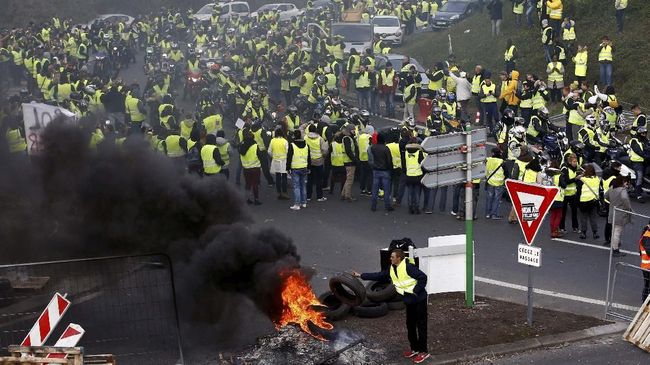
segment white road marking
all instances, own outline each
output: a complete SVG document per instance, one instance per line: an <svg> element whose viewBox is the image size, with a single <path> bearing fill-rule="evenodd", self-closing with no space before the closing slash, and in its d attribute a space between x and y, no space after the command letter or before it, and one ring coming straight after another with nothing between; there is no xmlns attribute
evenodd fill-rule
<svg viewBox="0 0 650 365"><path fill-rule="evenodd" d="M533 293L559 298L574 301L590 304L604 306L606 303L602 300L595 299L557 292L542 289L534 288ZM476 276L475 279L476 281L492 285L503 287L520 291L527 291L528 289L526 286L505 282L487 278ZM636 312L640 308L638 307L617 303L612 303L614 308Z"/></svg>
<svg viewBox="0 0 650 365"><path fill-rule="evenodd" d="M552 241L557 241L576 245L593 248L610 251L610 248L605 246L597 245L590 244L582 242L570 240L562 238L553 238ZM640 253L631 251L625 250L619 250L622 252L630 255L639 256L639 254Z"/></svg>
<svg viewBox="0 0 650 365"><path fill-rule="evenodd" d="M488 145L495 147L498 145L494 142L487 141L485 144Z"/></svg>

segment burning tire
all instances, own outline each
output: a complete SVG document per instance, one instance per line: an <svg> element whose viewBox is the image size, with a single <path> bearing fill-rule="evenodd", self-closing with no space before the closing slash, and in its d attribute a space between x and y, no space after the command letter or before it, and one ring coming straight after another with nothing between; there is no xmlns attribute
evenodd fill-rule
<svg viewBox="0 0 650 365"><path fill-rule="evenodd" d="M344 303L336 297L333 293L328 291L320 295L317 299L327 308L324 311L325 317L330 320L335 321L339 320L345 317L351 308L349 305Z"/></svg>
<svg viewBox="0 0 650 365"><path fill-rule="evenodd" d="M329 285L332 292L340 301L353 307L360 305L364 300L366 296L366 290L361 281L349 274L345 273L337 277L330 279Z"/></svg>
<svg viewBox="0 0 650 365"><path fill-rule="evenodd" d="M360 306L354 307L353 311L358 317L365 318L376 318L384 316L388 313L389 309L387 303L384 302L378 303L371 302L369 301Z"/></svg>
<svg viewBox="0 0 650 365"><path fill-rule="evenodd" d="M366 297L371 300L375 302L386 302L390 301L396 297L397 295L396 289L392 283L370 282L366 285Z"/></svg>

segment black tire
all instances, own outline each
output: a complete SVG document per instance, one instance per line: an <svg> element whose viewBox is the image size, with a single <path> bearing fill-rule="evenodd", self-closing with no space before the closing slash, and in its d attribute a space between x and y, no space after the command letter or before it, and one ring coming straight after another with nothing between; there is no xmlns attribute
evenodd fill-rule
<svg viewBox="0 0 650 365"><path fill-rule="evenodd" d="M319 295L318 299L323 305L326 309L323 310L325 316L328 320L335 321L342 319L348 314L351 308L350 306L340 301L332 292L329 291Z"/></svg>
<svg viewBox="0 0 650 365"><path fill-rule="evenodd" d="M366 297L371 300L375 302L385 302L390 301L397 295L397 291L392 283L388 283L374 282L370 281L366 286Z"/></svg>
<svg viewBox="0 0 650 365"><path fill-rule="evenodd" d="M388 306L386 302L378 303L372 303L372 302L368 305L358 306L353 309L356 316L363 318L376 318L384 316L388 313Z"/></svg>
<svg viewBox="0 0 650 365"><path fill-rule="evenodd" d="M366 296L366 290L360 280L350 274L345 273L331 279L330 278L329 286L331 291L340 301L353 307L362 304Z"/></svg>
<svg viewBox="0 0 650 365"><path fill-rule="evenodd" d="M390 311L397 310L404 310L406 307L405 302L404 304L403 300L399 300L401 301L386 302L387 306Z"/></svg>

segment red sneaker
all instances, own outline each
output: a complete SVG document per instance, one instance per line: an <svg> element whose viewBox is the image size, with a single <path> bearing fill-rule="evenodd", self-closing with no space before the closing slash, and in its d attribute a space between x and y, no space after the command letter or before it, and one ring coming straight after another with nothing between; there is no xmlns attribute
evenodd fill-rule
<svg viewBox="0 0 650 365"><path fill-rule="evenodd" d="M419 353L413 358L413 362L417 364L420 363L421 363L431 356L427 353Z"/></svg>
<svg viewBox="0 0 650 365"><path fill-rule="evenodd" d="M403 352L403 356L406 358L412 358L418 355L418 352L410 350Z"/></svg>

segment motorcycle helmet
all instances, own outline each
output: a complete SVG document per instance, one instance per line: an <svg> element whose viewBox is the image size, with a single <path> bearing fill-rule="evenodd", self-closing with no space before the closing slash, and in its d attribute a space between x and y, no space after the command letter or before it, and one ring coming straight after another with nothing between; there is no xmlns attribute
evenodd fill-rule
<svg viewBox="0 0 650 365"><path fill-rule="evenodd" d="M296 114L297 112L297 107L294 105L289 105L287 109L290 114Z"/></svg>
<svg viewBox="0 0 650 365"><path fill-rule="evenodd" d="M573 140L569 143L571 151L576 154L581 152L585 147L584 143L581 142L577 140Z"/></svg>
<svg viewBox="0 0 650 365"><path fill-rule="evenodd" d="M435 118L440 118L442 113L442 109L438 106L434 106L432 109L432 116L437 117Z"/></svg>
<svg viewBox="0 0 650 365"><path fill-rule="evenodd" d="M416 124L414 118L410 117L406 119L405 124L407 126L410 128L415 128L416 126Z"/></svg>
<svg viewBox="0 0 650 365"><path fill-rule="evenodd" d="M523 126L517 126L513 128L513 135L516 139L521 140L522 140L525 138L526 130Z"/></svg>
<svg viewBox="0 0 650 365"><path fill-rule="evenodd" d="M369 111L364 109L365 110L361 110L358 115L359 115L361 121L364 125L369 123L370 121L370 113Z"/></svg>
<svg viewBox="0 0 650 365"><path fill-rule="evenodd" d="M322 75L320 75L316 77L316 81L318 84L319 85L325 85L327 81L325 77Z"/></svg>
<svg viewBox="0 0 650 365"><path fill-rule="evenodd" d="M646 134L647 132L647 128L645 126L641 126L637 128L637 134Z"/></svg>
<svg viewBox="0 0 650 365"><path fill-rule="evenodd" d="M594 128L596 125L596 117L592 114L591 114L586 117L585 118L586 124L590 127Z"/></svg>
<svg viewBox="0 0 650 365"><path fill-rule="evenodd" d="M455 102L456 100L456 96L454 92L449 92L447 95L447 101L451 103Z"/></svg>
<svg viewBox="0 0 650 365"><path fill-rule="evenodd" d="M333 89L329 90L329 95L333 97L338 97L339 95L339 90L337 89Z"/></svg>
<svg viewBox="0 0 650 365"><path fill-rule="evenodd" d="M515 114L513 110L509 108L506 108L501 119L504 125L508 126L512 126L514 124L515 118Z"/></svg>
<svg viewBox="0 0 650 365"><path fill-rule="evenodd" d="M547 108L544 106L539 109L537 114L539 115L537 116L544 120L548 120L549 116L549 112Z"/></svg>
<svg viewBox="0 0 650 365"><path fill-rule="evenodd" d="M438 91L438 96L442 99L446 98L447 94L447 93L446 89L442 88L441 87Z"/></svg>
<svg viewBox="0 0 650 365"><path fill-rule="evenodd" d="M171 95L169 94L167 94L163 96L162 101L163 104L173 104L173 100Z"/></svg>
<svg viewBox="0 0 650 365"><path fill-rule="evenodd" d="M516 126L522 126L522 128L525 124L525 119L521 117L514 117L514 122L512 123Z"/></svg>

